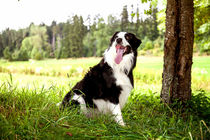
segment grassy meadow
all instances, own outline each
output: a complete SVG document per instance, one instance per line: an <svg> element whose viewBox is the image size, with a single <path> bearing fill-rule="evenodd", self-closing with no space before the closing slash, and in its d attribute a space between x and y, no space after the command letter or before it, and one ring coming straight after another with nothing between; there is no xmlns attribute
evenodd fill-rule
<svg viewBox="0 0 210 140"><path fill-rule="evenodd" d="M183 113L179 107L176 111L172 110L169 106L165 106L161 103L159 98L161 87L163 61L162 57L138 57L137 64L134 73L135 86L132 92L128 102L123 110L123 116L127 126L123 127L118 125L107 115L102 115L95 118L86 118L82 113L81 115L76 107L70 110L60 111L56 104L61 101L67 92L73 87L75 83L81 79L89 69L100 61L100 58L60 59L62 60L50 59L39 61L32 60L25 62L9 62L4 60L0 60L0 139L7 139L72 139L133 139L207 139L210 135L210 120L208 116L210 115L210 57L193 57L192 80L192 90L193 94L192 101L189 102L189 109Z"/></svg>

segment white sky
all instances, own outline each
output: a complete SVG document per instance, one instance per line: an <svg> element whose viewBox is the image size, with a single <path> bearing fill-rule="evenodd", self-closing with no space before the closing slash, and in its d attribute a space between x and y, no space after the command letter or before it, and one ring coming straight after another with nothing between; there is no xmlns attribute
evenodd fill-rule
<svg viewBox="0 0 210 140"><path fill-rule="evenodd" d="M145 6L141 5L140 0L19 0L21 1L15 0L0 0L0 32L8 27L12 29L17 29L27 27L32 22L36 24L44 23L50 25L53 20L60 22L65 22L74 14L82 15L85 21L89 14L92 18L99 13L106 21L109 14L112 14L119 17L124 5L128 5L128 9L129 11L132 4L134 5L134 13L136 10L137 3L139 6L139 10L143 13Z"/></svg>

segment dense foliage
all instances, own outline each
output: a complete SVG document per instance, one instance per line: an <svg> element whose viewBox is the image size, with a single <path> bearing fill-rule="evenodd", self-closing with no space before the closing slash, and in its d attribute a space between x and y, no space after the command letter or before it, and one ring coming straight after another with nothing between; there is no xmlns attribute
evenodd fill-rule
<svg viewBox="0 0 210 140"><path fill-rule="evenodd" d="M210 32L210 4L208 0L194 0L194 38L194 52L198 52L207 54L208 56L210 53L210 44L209 40ZM160 35L161 34L165 32L165 20L166 16L165 11L166 11L166 7L164 7L158 12L157 17L158 23L158 30L160 31ZM164 5L166 5L166 0L158 0Z"/></svg>
<svg viewBox="0 0 210 140"><path fill-rule="evenodd" d="M131 6L132 10L130 14L128 11L128 7L124 5L120 18L109 14L107 21L99 15L96 15L94 19L89 16L85 21L82 16L75 15L71 17L64 23L57 23L54 21L49 25L42 24L38 25L31 23L29 27L23 29L15 30L8 28L0 33L0 58L4 58L11 61L35 59L40 60L46 58L60 58L79 57L102 56L104 51L109 46L109 40L114 32L121 30L131 32L137 35L143 42L139 49L140 51L140 55L151 54L156 55L160 55L163 49L163 42L165 23L165 8L157 10L157 2L161 2L164 6L166 4L165 0L156 0L151 2L150 11L144 13L148 13L151 15L142 15L139 11L139 6L135 9ZM195 51L209 54L210 50L210 47L208 39L209 35L209 9L209 3L204 0L201 1L195 0L195 38Z"/></svg>
<svg viewBox="0 0 210 140"><path fill-rule="evenodd" d="M60 58L79 57L98 56L102 56L105 49L108 47L111 36L117 31L121 30L135 33L137 36L143 40L145 37L145 41L149 41L149 46L147 42L143 44L147 45L145 50L154 48L153 41L160 37L157 28L157 22L156 18L157 8L152 9L152 14L145 19L143 19L143 15L139 15L139 9L132 10L132 13L129 13L127 6L124 6L120 17L118 17L111 15L106 20L99 15L96 15L94 19L90 17L84 20L83 17L76 15L70 17L68 21L64 23L56 23L54 20L50 26L43 24L39 25L35 25L31 22L30 26L24 29L20 29L17 31L9 28L3 31L0 35L0 57L7 59L11 61L33 59L40 60L44 58ZM159 39L159 45L155 45L160 48L162 39ZM140 48L143 49L144 45ZM84 21L87 23L85 25Z"/></svg>

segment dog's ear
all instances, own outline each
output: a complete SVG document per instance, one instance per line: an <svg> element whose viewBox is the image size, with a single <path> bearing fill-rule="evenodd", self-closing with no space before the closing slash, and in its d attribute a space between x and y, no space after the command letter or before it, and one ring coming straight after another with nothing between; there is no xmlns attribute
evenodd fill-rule
<svg viewBox="0 0 210 140"><path fill-rule="evenodd" d="M129 33L130 38L131 36L131 41L134 48L137 49L140 45L142 42L141 40L136 37L133 33Z"/></svg>
<svg viewBox="0 0 210 140"><path fill-rule="evenodd" d="M138 48L142 42L141 40L136 37L135 38L135 44L136 48Z"/></svg>
<svg viewBox="0 0 210 140"><path fill-rule="evenodd" d="M112 36L110 40L110 44L112 44L113 40L114 42L115 36L120 32L118 31L116 32L115 32L113 36Z"/></svg>

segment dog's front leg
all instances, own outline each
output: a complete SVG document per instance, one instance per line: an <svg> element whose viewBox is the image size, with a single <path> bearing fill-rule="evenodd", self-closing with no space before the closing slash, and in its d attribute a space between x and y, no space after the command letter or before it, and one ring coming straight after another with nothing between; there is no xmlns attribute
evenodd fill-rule
<svg viewBox="0 0 210 140"><path fill-rule="evenodd" d="M121 109L119 104L116 104L110 103L109 108L110 110L114 116L115 121L120 125L123 126L125 126L125 124L122 117Z"/></svg>

